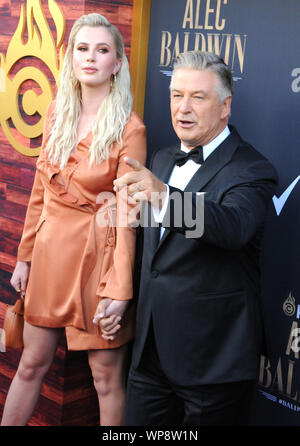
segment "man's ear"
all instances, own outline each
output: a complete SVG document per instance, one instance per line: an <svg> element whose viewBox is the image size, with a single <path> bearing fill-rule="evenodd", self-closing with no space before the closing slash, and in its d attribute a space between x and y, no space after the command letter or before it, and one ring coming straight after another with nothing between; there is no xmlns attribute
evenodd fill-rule
<svg viewBox="0 0 300 446"><path fill-rule="evenodd" d="M222 109L221 118L224 119L228 118L230 116L231 108L232 96L228 96L222 103Z"/></svg>

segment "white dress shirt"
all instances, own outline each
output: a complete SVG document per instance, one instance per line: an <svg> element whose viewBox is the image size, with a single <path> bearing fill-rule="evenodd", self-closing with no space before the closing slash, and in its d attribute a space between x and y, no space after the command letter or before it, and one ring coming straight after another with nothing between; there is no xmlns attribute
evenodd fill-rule
<svg viewBox="0 0 300 446"><path fill-rule="evenodd" d="M175 165L171 173L167 186L167 193L162 209L160 210L153 208L153 214L154 218L157 223L161 223L167 210L169 194L169 189L168 185L179 189L183 191L186 187L189 182L194 175L201 166L201 164L195 163L192 159L188 159L182 166ZM220 144L230 135L230 131L227 125L224 130L213 140L203 147L203 157L204 161L213 151L217 149ZM181 151L188 153L190 150L181 143ZM161 227L160 237L162 237L165 228Z"/></svg>

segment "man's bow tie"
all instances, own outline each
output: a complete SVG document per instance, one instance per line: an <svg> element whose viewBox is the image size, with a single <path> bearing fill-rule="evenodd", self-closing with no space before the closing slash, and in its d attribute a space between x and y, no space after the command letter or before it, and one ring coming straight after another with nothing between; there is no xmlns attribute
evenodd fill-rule
<svg viewBox="0 0 300 446"><path fill-rule="evenodd" d="M199 164L203 164L204 160L203 159L203 148L202 146L198 146L193 149L188 152L188 153L184 152L180 149L175 152L174 156L175 164L179 166L182 166L188 159L192 159L195 163Z"/></svg>

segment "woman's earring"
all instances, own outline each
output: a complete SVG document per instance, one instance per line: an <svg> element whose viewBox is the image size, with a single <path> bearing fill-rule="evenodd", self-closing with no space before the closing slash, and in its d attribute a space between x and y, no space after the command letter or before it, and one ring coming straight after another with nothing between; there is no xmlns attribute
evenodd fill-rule
<svg viewBox="0 0 300 446"><path fill-rule="evenodd" d="M73 70L71 73L71 82L74 89L77 89L78 88L80 84L79 80L75 77Z"/></svg>
<svg viewBox="0 0 300 446"><path fill-rule="evenodd" d="M74 89L77 89L78 88L80 84L78 80L79 79L75 79L72 81L72 85Z"/></svg>
<svg viewBox="0 0 300 446"><path fill-rule="evenodd" d="M116 74L112 74L110 84L110 92L113 92L115 88L116 82Z"/></svg>

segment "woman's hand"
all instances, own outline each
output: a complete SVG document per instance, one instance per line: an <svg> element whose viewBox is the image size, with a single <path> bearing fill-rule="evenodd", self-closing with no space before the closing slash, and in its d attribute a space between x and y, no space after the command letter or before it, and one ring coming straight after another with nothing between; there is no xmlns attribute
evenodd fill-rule
<svg viewBox="0 0 300 446"><path fill-rule="evenodd" d="M24 298L29 274L29 266L27 262L19 261L17 261L17 263L11 278L10 282L13 287L17 292L21 292L21 297Z"/></svg>
<svg viewBox="0 0 300 446"><path fill-rule="evenodd" d="M124 301L106 298L101 300L98 306L92 323L99 324L103 338L109 340L114 340L116 337L118 332L121 327L120 322L125 311L130 301Z"/></svg>

